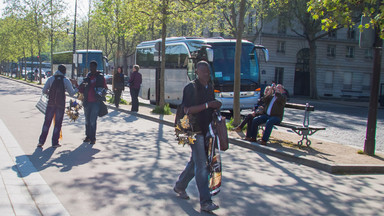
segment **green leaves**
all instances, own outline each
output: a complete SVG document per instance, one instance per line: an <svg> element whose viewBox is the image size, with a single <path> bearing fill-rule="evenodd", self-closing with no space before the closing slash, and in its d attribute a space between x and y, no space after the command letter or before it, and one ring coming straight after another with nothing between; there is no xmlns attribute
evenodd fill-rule
<svg viewBox="0 0 384 216"><path fill-rule="evenodd" d="M360 21L360 16L361 14L369 18L370 22L363 25L359 25L360 32L366 29L375 27L379 28L384 33L384 5L378 5L378 0L314 0L310 0L308 4L308 11L311 12L313 19L322 19L322 28L325 30L329 30L338 25L347 27L355 25L355 23ZM384 39L384 34L380 37Z"/></svg>

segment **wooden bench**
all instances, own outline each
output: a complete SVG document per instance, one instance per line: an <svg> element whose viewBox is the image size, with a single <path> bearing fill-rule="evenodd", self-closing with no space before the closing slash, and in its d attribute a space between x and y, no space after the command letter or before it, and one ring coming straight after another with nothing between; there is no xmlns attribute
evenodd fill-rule
<svg viewBox="0 0 384 216"><path fill-rule="evenodd" d="M312 106L307 103L306 105L300 104L290 103L286 103L285 108L301 110L304 110L304 115L303 122L302 124L282 121L280 124L276 125L277 126L293 129L292 130L301 137L301 140L298 141L298 145L301 147L302 146L304 142L308 147L312 144L308 137L314 134L319 130L323 130L327 129L323 127L318 127L310 126L309 124L310 116L310 112L311 112L315 111L314 106ZM260 125L263 126L265 125Z"/></svg>

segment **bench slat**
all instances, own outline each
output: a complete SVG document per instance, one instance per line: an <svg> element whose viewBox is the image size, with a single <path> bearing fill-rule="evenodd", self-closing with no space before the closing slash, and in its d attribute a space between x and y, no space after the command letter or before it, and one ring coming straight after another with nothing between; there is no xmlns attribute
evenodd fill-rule
<svg viewBox="0 0 384 216"><path fill-rule="evenodd" d="M304 130L308 129L313 130L325 130L325 128L323 127L319 127L311 126L305 127L301 125L289 122L282 122L276 126L280 126L294 129L300 130Z"/></svg>
<svg viewBox="0 0 384 216"><path fill-rule="evenodd" d="M288 108L298 109L301 110L305 110L306 106L307 105L302 104L290 103L286 103L285 107ZM308 111L313 111L315 110L314 106L310 105L309 104Z"/></svg>

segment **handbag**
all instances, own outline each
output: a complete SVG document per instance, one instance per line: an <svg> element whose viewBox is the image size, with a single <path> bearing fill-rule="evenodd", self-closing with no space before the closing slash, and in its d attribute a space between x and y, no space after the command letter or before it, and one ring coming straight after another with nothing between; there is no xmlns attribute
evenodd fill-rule
<svg viewBox="0 0 384 216"><path fill-rule="evenodd" d="M225 117L221 116L220 113L216 112L214 112L213 115L213 121L216 132L217 133L219 146L215 146L218 148L222 151L226 151L229 147L228 133L227 130L226 126Z"/></svg>
<svg viewBox="0 0 384 216"><path fill-rule="evenodd" d="M42 94L39 100L35 106L38 110L44 114L46 113L47 103L48 105L48 100L47 95L43 94Z"/></svg>
<svg viewBox="0 0 384 216"><path fill-rule="evenodd" d="M189 144L194 144L196 132L195 129L196 120L195 116L187 113L184 113L184 108L183 104L182 104L177 107L174 126L175 126L175 134L179 144L184 144L182 145Z"/></svg>
<svg viewBox="0 0 384 216"><path fill-rule="evenodd" d="M98 115L100 117L102 117L108 114L108 109L106 105L103 101L100 101L100 107Z"/></svg>

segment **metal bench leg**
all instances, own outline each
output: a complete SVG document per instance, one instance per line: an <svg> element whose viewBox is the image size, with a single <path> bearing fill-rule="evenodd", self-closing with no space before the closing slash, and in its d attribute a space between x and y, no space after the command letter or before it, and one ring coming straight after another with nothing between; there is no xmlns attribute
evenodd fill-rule
<svg viewBox="0 0 384 216"><path fill-rule="evenodd" d="M305 143L307 146L308 148L311 144L311 142L308 138L309 132L309 130L302 130L298 133L301 137L302 135L302 139L298 141L299 148L300 146L301 148L304 142L305 139Z"/></svg>

